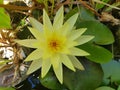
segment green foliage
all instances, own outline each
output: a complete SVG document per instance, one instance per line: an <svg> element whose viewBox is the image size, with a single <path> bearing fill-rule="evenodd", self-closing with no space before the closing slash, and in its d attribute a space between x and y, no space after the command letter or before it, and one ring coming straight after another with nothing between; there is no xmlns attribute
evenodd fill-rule
<svg viewBox="0 0 120 90"><path fill-rule="evenodd" d="M10 19L9 15L7 14L6 13L4 9L5 8L0 8L0 28L10 29L11 28ZM3 2L3 0L0 0L0 4L4 3Z"/></svg>
<svg viewBox="0 0 120 90"><path fill-rule="evenodd" d="M105 63L111 60L112 58L112 53L106 49L100 46L93 44L88 43L80 46L79 47L81 48L91 54L90 55L90 56L85 57L92 61L99 63Z"/></svg>
<svg viewBox="0 0 120 90"><path fill-rule="evenodd" d="M103 8L105 5L97 3L96 6L96 8L97 10ZM111 0L100 0L106 3L107 3Z"/></svg>
<svg viewBox="0 0 120 90"><path fill-rule="evenodd" d="M78 7L74 5L74 9L68 5L68 7L65 7L65 10L70 10L69 13L64 12L65 16L65 21L70 18L70 17L76 13L79 13L79 16L75 25L75 28L87 28L86 33L85 31L84 35L91 35L96 37L89 42L79 46L77 47L86 51L91 55L80 58L82 57L77 57L84 67L86 69L82 71L78 70L74 72L63 66L63 84L60 84L55 75L55 74L52 69L49 72L44 78L41 78L40 73L39 78L41 85L42 85L47 88L53 90L114 90L117 88L117 90L120 90L120 62L113 60L112 61L113 55L110 50L109 50L104 47L105 45L109 45L114 43L114 37L110 29L104 24L99 21L97 16L95 16L95 13L91 12L91 10L84 7L80 5ZM43 12L41 12L43 7L42 8L42 4L50 17L50 20L54 22L53 17L56 13L58 8L60 8L54 3L57 2L58 6L62 5L60 3L59 5L59 0L55 1L53 0L36 0L38 5L40 4L41 7L33 9L32 13L35 13L30 16L32 16L38 18L41 23L43 22L41 18L43 16L41 16ZM0 29L4 28L5 29L11 29L12 27L10 17L5 10L5 9L0 7ZM42 61L38 60L34 60L31 64L31 66L28 70L27 74L32 74L30 73L36 71L41 68ZM19 39L28 39L31 34L28 29L25 27L19 32L17 32L18 38ZM33 27L38 30L41 30L41 24L36 21L32 22L32 18L29 18ZM98 10L102 10L103 7L104 9L105 4L103 5L104 4L95 3L95 9ZM15 90L14 88L10 87L0 87L0 90ZM22 21L21 26L24 26L26 23L25 19L20 20ZM26 51L28 56L28 51L32 51L34 50L27 47ZM115 2L117 3L113 3L113 6L119 6L120 4L120 3ZM101 0L101 1L106 3L110 2L110 0ZM0 65L5 64L9 61L4 61L3 63L1 60ZM112 10L111 7L107 7L106 11L108 11ZM115 83L115 88L115 89L110 85L114 83ZM4 0L0 0L0 4L2 4ZM67 2L63 3L66 4L66 3ZM30 24L27 25L30 26ZM39 38L39 33L38 36Z"/></svg>
<svg viewBox="0 0 120 90"><path fill-rule="evenodd" d="M91 21L82 21L79 23L77 23L77 28L82 28L86 27L87 29L88 30L84 33L86 34L95 36L94 40L93 38L92 41L93 42L97 44L102 45L112 44L114 42L114 38L113 35L109 29L104 25L98 21L93 21L89 20Z"/></svg>
<svg viewBox="0 0 120 90"><path fill-rule="evenodd" d="M116 90L110 87L104 86L103 86L101 87L100 87L94 90Z"/></svg>
<svg viewBox="0 0 120 90"><path fill-rule="evenodd" d="M65 90L67 88L65 86L60 84L57 79L53 72L50 71L43 79L41 77L40 80L41 84L46 87L50 89L57 90Z"/></svg>
<svg viewBox="0 0 120 90"><path fill-rule="evenodd" d="M107 80L109 80L109 82L115 82L119 84L120 84L120 62L118 62L114 60L111 61L107 63L103 64L102 65L102 66L104 74L104 79ZM109 78L110 79L108 79L108 78Z"/></svg>
<svg viewBox="0 0 120 90"><path fill-rule="evenodd" d="M2 8L0 8L0 28L11 29L10 18L8 14L6 14L5 10Z"/></svg>
<svg viewBox="0 0 120 90"><path fill-rule="evenodd" d="M16 90L14 88L10 87L0 87L0 90Z"/></svg>
<svg viewBox="0 0 120 90"><path fill-rule="evenodd" d="M77 22L76 23L76 27L79 28L85 28L86 26L87 30L84 34L87 35L91 35L95 36L95 38L91 40L92 41L88 43L78 47L83 48L81 49L85 50L91 54L92 55L88 56L86 57L92 61L99 63L104 63L110 61L112 58L112 53L106 49L100 46L97 45L103 45L112 44L114 42L114 38L112 32L109 30L110 29L98 21L96 20L95 19L92 13L89 11L85 9L81 8L80 15Z"/></svg>
<svg viewBox="0 0 120 90"><path fill-rule="evenodd" d="M0 4L4 3L3 2L3 0L0 0Z"/></svg>
<svg viewBox="0 0 120 90"><path fill-rule="evenodd" d="M65 68L64 71L64 83L68 88L70 90L82 90L80 89L85 90L93 90L97 87L98 87L102 80L103 74L102 70L99 64L94 63L89 61L85 59L80 59L80 63L81 61L84 66L85 68L86 69L82 71L78 70L76 72L72 72L72 71Z"/></svg>

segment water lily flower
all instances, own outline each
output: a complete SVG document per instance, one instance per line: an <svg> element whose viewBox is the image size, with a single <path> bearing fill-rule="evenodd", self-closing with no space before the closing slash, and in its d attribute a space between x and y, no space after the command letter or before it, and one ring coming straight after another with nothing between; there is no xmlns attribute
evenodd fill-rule
<svg viewBox="0 0 120 90"><path fill-rule="evenodd" d="M29 61L33 60L33 61L28 71L28 75L29 74L40 68L41 68L41 75L42 79L48 72L52 65L52 67L56 76L60 83L63 83L63 71L62 64L63 64L67 67L73 71L77 70L75 68L82 70L84 70L84 68L77 58L74 56L86 56L90 54L81 49L76 47L77 46L85 43L89 41L95 37L88 35L82 35L86 30L86 28L76 29L78 30L73 29L75 23L78 17L78 13L69 18L65 23L63 23L64 19L64 14L63 5L57 12L55 17L54 18L53 22L52 24L48 15L44 9L43 12L43 24L42 24L35 19L31 17L29 18L31 23L32 27L28 27L31 33L34 35L35 39L16 40L16 42L24 46L32 48L36 48L35 49L25 60L25 61Z"/></svg>

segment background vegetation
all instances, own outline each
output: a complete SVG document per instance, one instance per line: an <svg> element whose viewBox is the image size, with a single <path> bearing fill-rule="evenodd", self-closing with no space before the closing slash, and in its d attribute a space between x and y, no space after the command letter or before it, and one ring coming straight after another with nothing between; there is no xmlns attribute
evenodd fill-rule
<svg viewBox="0 0 120 90"><path fill-rule="evenodd" d="M120 90L120 34L120 0L27 0L12 0L8 0L9 2L8 4L6 0L0 0L0 59L0 90ZM63 75L64 81L61 85L56 78L56 77L51 69L44 79L40 77L40 69L28 76L26 73L29 67L31 62L24 62L25 57L29 55L33 50L33 49L20 46L13 41L16 39L21 39L34 38L27 28L30 24L28 18L30 16L35 18L42 23L43 8L46 10L52 22L57 10L63 5L64 7L65 15L64 22L71 16L78 12L79 16L75 25L76 28L87 28L87 31L83 34L88 35L92 35L96 37L89 42L78 47L90 53L90 56L82 57L77 57L86 69L83 71L78 70L74 72L64 67L63 71Z"/></svg>

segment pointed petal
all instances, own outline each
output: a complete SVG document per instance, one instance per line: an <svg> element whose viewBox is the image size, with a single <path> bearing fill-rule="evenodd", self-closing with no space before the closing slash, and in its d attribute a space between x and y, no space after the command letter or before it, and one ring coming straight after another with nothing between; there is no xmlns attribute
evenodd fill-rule
<svg viewBox="0 0 120 90"><path fill-rule="evenodd" d="M37 48L38 47L37 42L38 44L38 40L34 39L25 39L23 40L14 40L15 42L21 45L32 48Z"/></svg>
<svg viewBox="0 0 120 90"><path fill-rule="evenodd" d="M69 68L70 69L74 71L75 71L75 69L71 61L67 55L61 55L60 58L63 64Z"/></svg>
<svg viewBox="0 0 120 90"><path fill-rule="evenodd" d="M63 82L63 77L62 64L60 60L60 59L59 55L55 55L55 56L51 58L51 62L53 66L53 69L55 73L56 76L62 85Z"/></svg>
<svg viewBox="0 0 120 90"><path fill-rule="evenodd" d="M28 27L30 31L34 36L36 39L42 39L43 37L42 38L43 34L41 30L41 32L38 30L34 28Z"/></svg>
<svg viewBox="0 0 120 90"><path fill-rule="evenodd" d="M68 36L69 38L67 39L74 40L76 39L83 34L87 29L88 28L80 28L82 29L72 30L71 32Z"/></svg>
<svg viewBox="0 0 120 90"><path fill-rule="evenodd" d="M56 68L60 65L58 64L61 63L60 58L60 56L56 54L56 56L55 54L52 58L51 56L51 64L54 65L55 69Z"/></svg>
<svg viewBox="0 0 120 90"><path fill-rule="evenodd" d="M83 66L78 59L74 56L69 55L69 57L71 61L74 66L75 67L80 70L84 70L84 67Z"/></svg>
<svg viewBox="0 0 120 90"><path fill-rule="evenodd" d="M70 55L81 56L85 56L89 55L89 53L85 51L75 47L71 48L70 49L70 53L71 51Z"/></svg>
<svg viewBox="0 0 120 90"><path fill-rule="evenodd" d="M56 76L61 84L63 83L63 74L62 63L60 61L57 67L54 65L53 64L53 69L55 73Z"/></svg>
<svg viewBox="0 0 120 90"><path fill-rule="evenodd" d="M31 17L29 17L30 23L33 25L31 26L37 30L42 31L43 31L43 26L40 22L35 19Z"/></svg>
<svg viewBox="0 0 120 90"><path fill-rule="evenodd" d="M39 49L34 50L32 53L30 53L26 59L25 60L25 61L29 61L36 60L42 57L42 51Z"/></svg>
<svg viewBox="0 0 120 90"><path fill-rule="evenodd" d="M28 75L41 68L42 64L42 59L37 59L39 60L34 60L31 64L27 72L27 76Z"/></svg>
<svg viewBox="0 0 120 90"><path fill-rule="evenodd" d="M74 40L77 42L77 45L81 45L93 39L94 37L95 36L86 35L82 35L84 36L80 36L78 39Z"/></svg>
<svg viewBox="0 0 120 90"><path fill-rule="evenodd" d="M63 17L64 14L63 9L63 5L57 12L55 17L54 20L53 26L55 30L60 28L61 27L62 27L64 16Z"/></svg>
<svg viewBox="0 0 120 90"><path fill-rule="evenodd" d="M73 30L72 29L78 17L78 13L72 16L64 23L63 28L65 26L69 26L67 29L67 31ZM63 30L65 30L64 28Z"/></svg>
<svg viewBox="0 0 120 90"><path fill-rule="evenodd" d="M43 21L44 29L47 30L45 29L49 30L53 30L53 28L50 20L45 10L43 10Z"/></svg>
<svg viewBox="0 0 120 90"><path fill-rule="evenodd" d="M42 72L40 73L42 73L41 77L43 78L48 72L51 66L51 63L49 59L43 59L42 64Z"/></svg>

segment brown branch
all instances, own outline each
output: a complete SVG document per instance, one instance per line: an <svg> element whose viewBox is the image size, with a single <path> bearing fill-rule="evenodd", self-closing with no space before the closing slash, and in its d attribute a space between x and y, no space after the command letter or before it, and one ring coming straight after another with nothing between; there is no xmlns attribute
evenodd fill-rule
<svg viewBox="0 0 120 90"><path fill-rule="evenodd" d="M32 7L22 6L10 5L8 5L0 4L0 7L8 9L17 10L28 10L36 8L37 7Z"/></svg>
<svg viewBox="0 0 120 90"><path fill-rule="evenodd" d="M96 11L94 11L96 10L85 3L87 2L80 0L79 0L82 5L86 7L86 8L90 10L95 14L100 17L102 16Z"/></svg>

